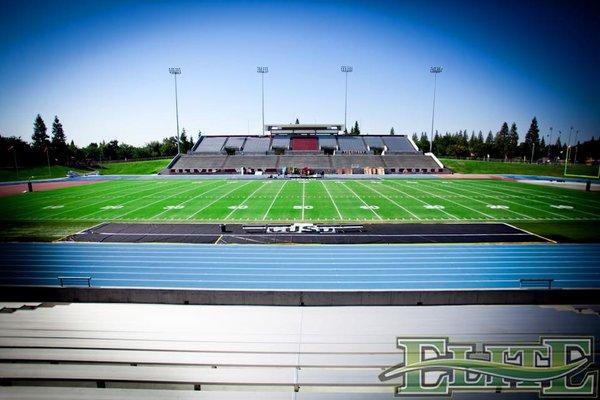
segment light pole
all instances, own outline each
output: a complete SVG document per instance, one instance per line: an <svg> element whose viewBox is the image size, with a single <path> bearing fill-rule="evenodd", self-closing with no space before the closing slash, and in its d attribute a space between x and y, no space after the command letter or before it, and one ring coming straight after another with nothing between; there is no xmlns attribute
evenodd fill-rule
<svg viewBox="0 0 600 400"><path fill-rule="evenodd" d="M181 154L180 153L180 145L179 130L178 109L178 103L177 82L177 75L181 75L181 69L179 68L169 68L169 73L173 75L174 76L175 88L175 94L176 116L176 124L177 132L176 136L177 142L177 155Z"/></svg>
<svg viewBox="0 0 600 400"><path fill-rule="evenodd" d="M443 68L441 67L431 67L429 72L434 74L434 84L433 103L432 120L431 127L430 144L430 148L429 152L432 153L433 136L434 128L435 107L436 93L437 75L442 72Z"/></svg>
<svg viewBox="0 0 600 400"><path fill-rule="evenodd" d="M549 129L550 131L548 145L548 156L547 156L550 161L551 153L552 139L553 127L550 127Z"/></svg>
<svg viewBox="0 0 600 400"><path fill-rule="evenodd" d="M262 99L262 126L261 131L264 136L265 129L264 108L264 75L269 72L268 71L268 67L264 66L260 67L257 67L257 73L261 74L261 79Z"/></svg>
<svg viewBox="0 0 600 400"><path fill-rule="evenodd" d="M579 130L576 131L575 140L575 150L574 163L577 163L577 158L578 142L578 138Z"/></svg>
<svg viewBox="0 0 600 400"><path fill-rule="evenodd" d="M344 125L345 133L347 133L347 106L348 100L347 102L348 96L348 73L349 73L353 72L353 68L354 67L345 65L340 68L341 72L345 73L345 104L344 121Z"/></svg>

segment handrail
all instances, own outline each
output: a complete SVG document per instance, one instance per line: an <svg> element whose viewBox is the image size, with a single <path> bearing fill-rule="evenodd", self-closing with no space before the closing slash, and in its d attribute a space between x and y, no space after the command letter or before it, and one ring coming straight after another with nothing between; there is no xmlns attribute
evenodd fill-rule
<svg viewBox="0 0 600 400"><path fill-rule="evenodd" d="M520 287L523 288L534 288L547 287L547 289L552 289L552 284L554 281L554 279L548 278L524 278L520 279Z"/></svg>
<svg viewBox="0 0 600 400"><path fill-rule="evenodd" d="M65 280L70 280L81 281L85 280L87 282L87 286L91 288L91 277L70 276L58 276L57 278L59 281L61 287L64 287Z"/></svg>

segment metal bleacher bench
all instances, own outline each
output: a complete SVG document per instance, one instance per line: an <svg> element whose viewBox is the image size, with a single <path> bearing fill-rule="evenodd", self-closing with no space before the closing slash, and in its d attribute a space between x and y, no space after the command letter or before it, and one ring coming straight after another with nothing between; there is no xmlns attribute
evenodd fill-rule
<svg viewBox="0 0 600 400"><path fill-rule="evenodd" d="M539 288L552 289L552 285L554 281L554 279L539 279L541 278L533 279L528 279L522 278L524 279L520 279L520 287L523 288Z"/></svg>

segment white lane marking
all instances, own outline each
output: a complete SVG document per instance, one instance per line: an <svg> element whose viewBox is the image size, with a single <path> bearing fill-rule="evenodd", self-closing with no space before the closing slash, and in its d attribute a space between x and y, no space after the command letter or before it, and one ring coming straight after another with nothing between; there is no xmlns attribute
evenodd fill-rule
<svg viewBox="0 0 600 400"><path fill-rule="evenodd" d="M50 205L43 207L43 209L57 209L64 208L64 205Z"/></svg>
<svg viewBox="0 0 600 400"><path fill-rule="evenodd" d="M242 209L246 209L249 207L246 205L231 205L233 206L229 206L228 209L235 210Z"/></svg>
<svg viewBox="0 0 600 400"><path fill-rule="evenodd" d="M186 206L180 205L170 205L163 207L163 209L168 210L178 209L182 209Z"/></svg>
<svg viewBox="0 0 600 400"><path fill-rule="evenodd" d="M100 210L105 210L120 209L124 207L123 205L108 205L100 208L102 209Z"/></svg>
<svg viewBox="0 0 600 400"><path fill-rule="evenodd" d="M265 220L266 219L268 214L272 208L279 195L288 181L286 180L281 186L276 194L273 199L265 213L262 219L263 220Z"/></svg>
<svg viewBox="0 0 600 400"><path fill-rule="evenodd" d="M424 208L429 209L443 210L445 207L441 205L434 205L428 204L423 206Z"/></svg>
<svg viewBox="0 0 600 400"><path fill-rule="evenodd" d="M308 209L313 209L313 206L309 205L294 205L293 208L296 209L305 209L310 210Z"/></svg>

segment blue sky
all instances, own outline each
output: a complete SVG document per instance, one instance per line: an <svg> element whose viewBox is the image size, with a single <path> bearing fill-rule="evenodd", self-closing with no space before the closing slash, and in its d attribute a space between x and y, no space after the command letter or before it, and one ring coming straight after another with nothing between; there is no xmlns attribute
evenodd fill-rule
<svg viewBox="0 0 600 400"><path fill-rule="evenodd" d="M595 1L503 1L353 2L331 1L307 2L274 2L78 1L1 1L0 7L0 134L30 138L34 116L39 112L48 124L58 114L69 138L81 145L94 141L115 139L137 145L175 133L173 81L167 68L178 65L183 71L179 81L180 124L189 132L211 134L242 134L260 132L260 76L255 72L258 65L270 66L266 81L266 122L344 122L344 75L338 70L343 63L355 67L349 78L348 121L358 120L364 133L387 133L392 125L399 134L430 130L433 80L428 68L433 64L445 67L438 79L436 129L443 131L470 130L497 131L503 121L516 122L523 136L533 115L537 116L543 135L551 125L566 138L571 125L584 138L600 135L600 33L600 8Z"/></svg>

